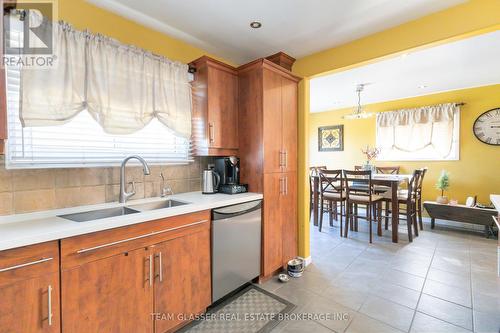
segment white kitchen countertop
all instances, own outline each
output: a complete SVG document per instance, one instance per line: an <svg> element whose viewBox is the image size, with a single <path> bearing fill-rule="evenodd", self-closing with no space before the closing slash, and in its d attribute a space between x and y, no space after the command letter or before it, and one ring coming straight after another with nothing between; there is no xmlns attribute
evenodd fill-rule
<svg viewBox="0 0 500 333"><path fill-rule="evenodd" d="M490 197L490 199L496 210L500 213L500 194L491 194Z"/></svg>
<svg viewBox="0 0 500 333"><path fill-rule="evenodd" d="M204 195L200 192L190 192L170 196L167 198L189 203L185 205L142 212L126 215L84 222L74 222L57 216L62 215L116 207L127 206L164 200L163 198L154 198L131 200L124 204L114 202L88 206L83 206L24 214L9 215L0 217L0 250L4 250L29 245L110 229L159 219L174 216L247 202L262 199L264 195L256 193L244 193L231 195L225 194L216 194Z"/></svg>

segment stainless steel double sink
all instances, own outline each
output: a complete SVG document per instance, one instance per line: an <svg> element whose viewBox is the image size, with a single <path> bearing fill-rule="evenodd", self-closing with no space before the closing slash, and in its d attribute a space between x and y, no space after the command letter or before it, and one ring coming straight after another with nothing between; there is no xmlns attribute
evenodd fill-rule
<svg viewBox="0 0 500 333"><path fill-rule="evenodd" d="M124 207L118 207L103 209L95 210L71 214L61 215L57 216L63 218L73 221L78 222L84 222L107 218L121 216L138 213L140 212L180 206L188 204L187 202L178 201L167 199L169 200L164 200L140 204L137 204Z"/></svg>

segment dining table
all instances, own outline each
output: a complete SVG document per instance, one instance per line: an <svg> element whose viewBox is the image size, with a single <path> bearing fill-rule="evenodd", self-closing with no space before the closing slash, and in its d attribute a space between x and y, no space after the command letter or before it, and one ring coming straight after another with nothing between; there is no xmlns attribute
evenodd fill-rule
<svg viewBox="0 0 500 333"><path fill-rule="evenodd" d="M409 174L372 174L372 184L375 185L385 186L391 189L391 210L392 242L398 243L399 208L398 197L398 189L402 185L409 182L413 176ZM319 183L320 185L319 175L312 175L313 181L313 220L314 226L318 226L319 218Z"/></svg>

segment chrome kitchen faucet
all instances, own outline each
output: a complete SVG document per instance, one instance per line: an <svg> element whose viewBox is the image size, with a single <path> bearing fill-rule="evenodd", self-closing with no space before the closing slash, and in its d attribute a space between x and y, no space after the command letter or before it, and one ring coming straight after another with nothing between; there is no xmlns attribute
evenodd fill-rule
<svg viewBox="0 0 500 333"><path fill-rule="evenodd" d="M132 182L132 192L126 192L125 187L126 176L125 173L125 168L128 161L132 159L136 159L142 163L144 175L150 175L150 170L148 165L146 161L141 157L137 155L133 155L125 158L122 163L120 171L120 187L119 202L124 203L131 197L135 194L135 182Z"/></svg>

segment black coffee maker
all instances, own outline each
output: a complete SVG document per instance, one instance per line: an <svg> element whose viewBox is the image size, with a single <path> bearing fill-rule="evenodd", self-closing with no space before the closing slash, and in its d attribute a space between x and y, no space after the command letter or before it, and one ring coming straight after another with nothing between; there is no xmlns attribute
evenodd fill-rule
<svg viewBox="0 0 500 333"><path fill-rule="evenodd" d="M219 157L215 159L215 171L220 177L219 192L233 194L247 192L247 186L243 184L240 184L240 171L239 158L233 156L228 157Z"/></svg>

